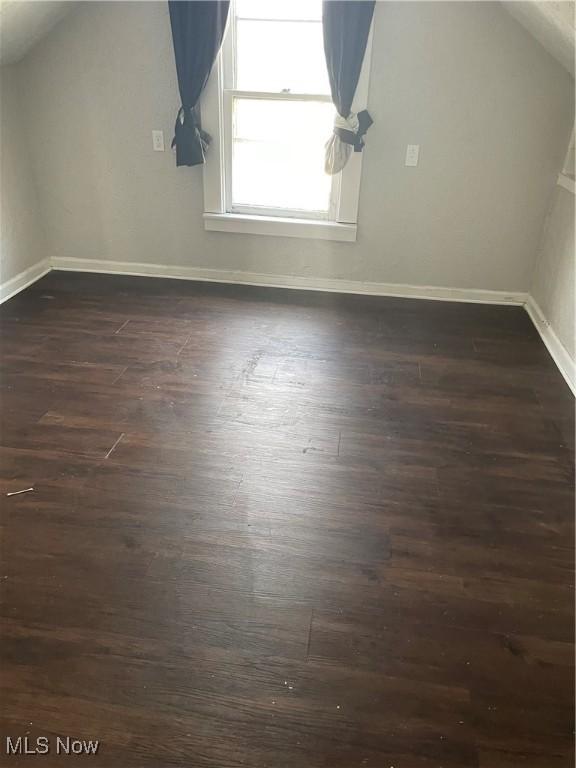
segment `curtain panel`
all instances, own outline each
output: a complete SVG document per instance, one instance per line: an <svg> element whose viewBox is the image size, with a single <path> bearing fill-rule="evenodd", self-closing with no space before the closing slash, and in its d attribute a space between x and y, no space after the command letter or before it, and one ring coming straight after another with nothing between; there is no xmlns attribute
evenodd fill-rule
<svg viewBox="0 0 576 768"><path fill-rule="evenodd" d="M176 166L193 166L205 163L205 152L210 142L210 136L201 129L198 106L199 100L219 51L225 31L230 2L226 0L170 0L168 2L181 106L177 115L172 146L176 148Z"/></svg>
<svg viewBox="0 0 576 768"><path fill-rule="evenodd" d="M325 54L333 102L337 111L333 134L326 146L325 169L328 174L337 174L346 164L352 151L361 152L364 145L363 137L373 121L366 109L355 114L351 110L362 67L376 0L324 0L322 17Z"/></svg>

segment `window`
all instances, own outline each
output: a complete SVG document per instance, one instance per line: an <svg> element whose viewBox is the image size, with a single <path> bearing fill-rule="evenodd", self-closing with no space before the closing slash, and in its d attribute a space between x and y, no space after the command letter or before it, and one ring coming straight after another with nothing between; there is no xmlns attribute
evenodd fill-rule
<svg viewBox="0 0 576 768"><path fill-rule="evenodd" d="M333 110L322 45L321 2L291 2L273 3L260 0L236 0L231 32L234 38L233 50L232 88L225 90L225 119L232 127L231 155L230 159L231 177L230 211L235 212L321 218L328 218L333 206L333 179L325 174L323 168L323 146L332 130Z"/></svg>
<svg viewBox="0 0 576 768"><path fill-rule="evenodd" d="M233 0L225 40L202 102L203 125L214 138L204 168L205 216L207 229L354 240L362 155L355 153L342 173L330 177L324 171L324 146L332 132L335 110L332 103L324 55L320 0ZM355 100L366 106L369 46Z"/></svg>

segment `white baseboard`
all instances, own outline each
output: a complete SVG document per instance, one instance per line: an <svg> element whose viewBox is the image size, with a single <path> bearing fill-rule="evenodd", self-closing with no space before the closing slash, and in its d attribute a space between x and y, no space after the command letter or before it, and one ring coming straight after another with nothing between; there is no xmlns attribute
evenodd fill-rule
<svg viewBox="0 0 576 768"><path fill-rule="evenodd" d="M0 304L6 301L30 285L38 280L50 271L52 267L49 259L44 259L18 274L4 283L0 283Z"/></svg>
<svg viewBox="0 0 576 768"><path fill-rule="evenodd" d="M537 303L532 296L524 292L514 292L384 283L270 274L188 267L179 267L155 264L63 258L46 259L29 268L0 286L0 303L4 302L36 281L52 269L70 271L152 277L294 289L444 301L524 306L556 364L572 391L576 394L576 364L553 330Z"/></svg>
<svg viewBox="0 0 576 768"><path fill-rule="evenodd" d="M529 295L525 305L526 310L560 372L563 376L571 390L576 396L576 362L562 343L546 318L539 305L533 297Z"/></svg>
<svg viewBox="0 0 576 768"><path fill-rule="evenodd" d="M475 289L466 289L431 286L419 286L358 281L339 279L308 277L222 270L192 267L181 267L153 264L65 258L61 257L52 259L52 268L59 270L151 277L156 277L281 288L408 298L463 302L516 305L523 306L527 299L527 294L523 293Z"/></svg>

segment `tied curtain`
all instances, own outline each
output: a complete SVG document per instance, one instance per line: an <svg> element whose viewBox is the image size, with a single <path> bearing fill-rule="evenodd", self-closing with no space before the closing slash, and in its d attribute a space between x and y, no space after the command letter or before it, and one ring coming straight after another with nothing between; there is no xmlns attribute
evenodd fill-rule
<svg viewBox="0 0 576 768"><path fill-rule="evenodd" d="M221 45L224 34L230 4L229 0L169 0L169 10L179 91L182 105L178 112L172 146L176 148L176 166L191 166L203 164L205 160L205 151L210 141L210 137L201 127L199 118L198 103Z"/></svg>
<svg viewBox="0 0 576 768"><path fill-rule="evenodd" d="M375 0L324 0L322 15L324 47L333 103L337 111L333 134L326 145L325 172L332 175L338 173L346 164L354 147L354 152L361 152L364 145L363 137L373 121L366 109L355 114L351 109L362 66L375 5Z"/></svg>

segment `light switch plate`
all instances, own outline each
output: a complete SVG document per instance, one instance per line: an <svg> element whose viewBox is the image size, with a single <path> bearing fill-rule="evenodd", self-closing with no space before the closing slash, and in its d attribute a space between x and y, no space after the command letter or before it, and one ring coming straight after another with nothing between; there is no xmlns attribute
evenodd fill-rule
<svg viewBox="0 0 576 768"><path fill-rule="evenodd" d="M164 138L162 130L152 130L152 139L153 147L154 151L164 151L165 147L164 146Z"/></svg>
<svg viewBox="0 0 576 768"><path fill-rule="evenodd" d="M409 166L414 167L418 165L420 145L411 145L407 145L405 160L405 166Z"/></svg>

